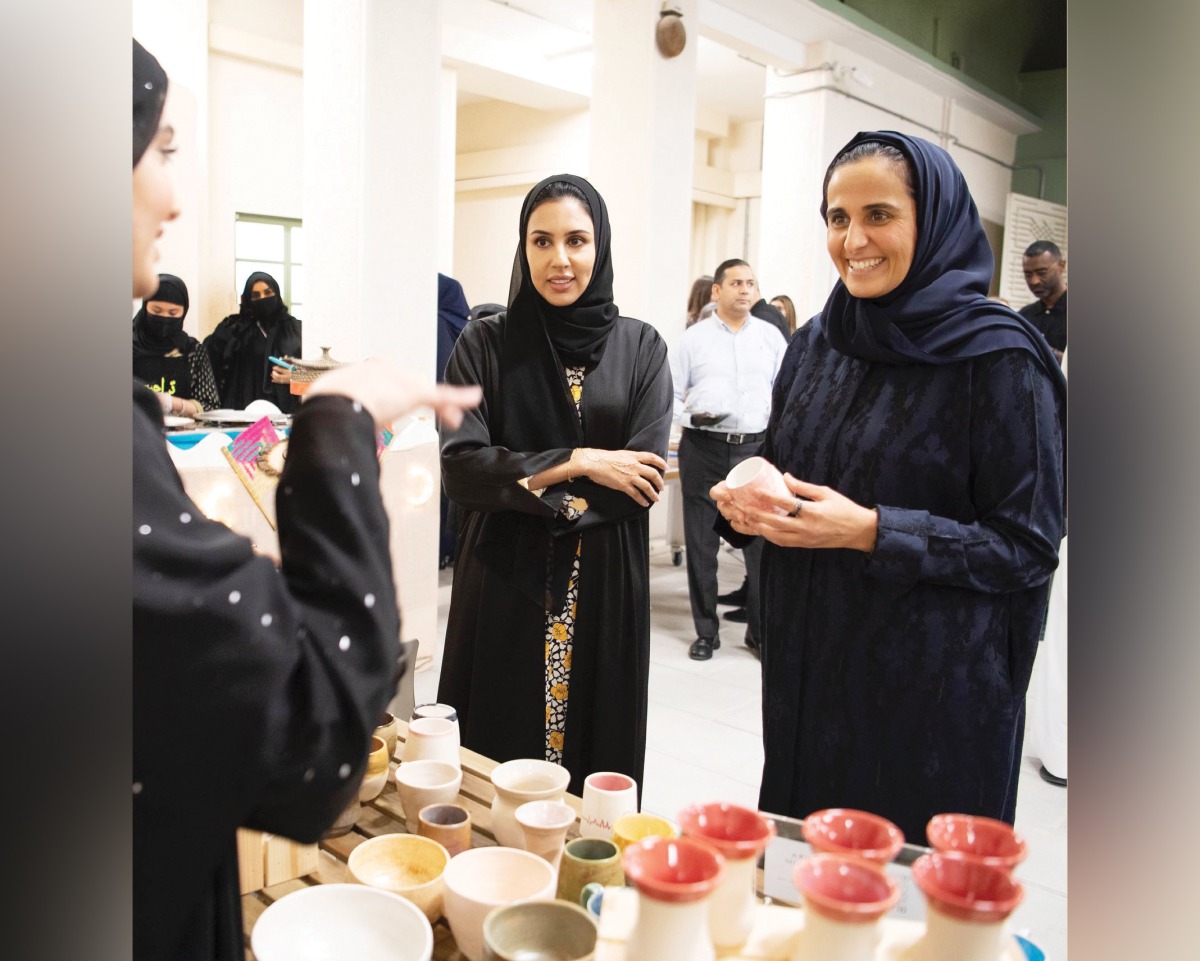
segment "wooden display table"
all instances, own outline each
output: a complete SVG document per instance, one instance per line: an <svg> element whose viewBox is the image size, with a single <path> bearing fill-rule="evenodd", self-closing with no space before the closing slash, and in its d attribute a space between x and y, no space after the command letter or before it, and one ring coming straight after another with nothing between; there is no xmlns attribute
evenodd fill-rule
<svg viewBox="0 0 1200 961"><path fill-rule="evenodd" d="M250 933L259 916L274 901L290 893L315 884L344 882L348 880L347 860L351 851L367 839L388 833L407 833L405 818L393 775L399 763L393 759L388 781L382 793L374 800L363 805L362 812L354 829L346 835L320 841L317 870L304 876L265 887L242 896L243 918L247 961L253 961L254 956L250 948ZM496 845L491 829L491 805L495 792L489 776L498 763L463 747L461 751L463 778L458 801L472 813L472 847ZM434 943L433 958L437 961L466 961L458 950L444 917L434 925ZM567 839L579 836L578 816L582 803L579 797L567 793L562 800L576 810L576 820L567 833ZM396 755L402 755L408 725L400 719Z"/></svg>

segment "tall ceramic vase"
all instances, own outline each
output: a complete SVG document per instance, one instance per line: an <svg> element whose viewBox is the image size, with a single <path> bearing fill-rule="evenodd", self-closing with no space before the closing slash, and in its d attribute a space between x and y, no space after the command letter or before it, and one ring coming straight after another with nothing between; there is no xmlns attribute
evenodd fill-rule
<svg viewBox="0 0 1200 961"><path fill-rule="evenodd" d="M626 847L622 861L626 877L639 892L637 918L626 946L626 958L659 961L714 961L715 953L708 926L709 899L719 883L724 865L723 857L709 846L686 837L671 839L653 836Z"/></svg>
<svg viewBox="0 0 1200 961"><path fill-rule="evenodd" d="M960 856L935 852L918 858L912 866L913 878L928 903L923 936L902 956L904 961L1003 961L1011 940L1006 921L1023 898L1023 888L1003 870Z"/></svg>
<svg viewBox="0 0 1200 961"><path fill-rule="evenodd" d="M709 920L711 938L717 948L728 948L743 944L749 936L755 920L755 874L759 857L775 835L775 824L756 811L730 803L707 803L691 805L680 813L679 822L683 835L708 844L717 850L726 860L720 883L710 899Z"/></svg>
<svg viewBox="0 0 1200 961"><path fill-rule="evenodd" d="M793 869L793 880L804 900L804 923L789 961L874 961L881 934L880 923L883 917L898 901L900 893L899 885L878 866L856 856L819 854L800 860Z"/></svg>

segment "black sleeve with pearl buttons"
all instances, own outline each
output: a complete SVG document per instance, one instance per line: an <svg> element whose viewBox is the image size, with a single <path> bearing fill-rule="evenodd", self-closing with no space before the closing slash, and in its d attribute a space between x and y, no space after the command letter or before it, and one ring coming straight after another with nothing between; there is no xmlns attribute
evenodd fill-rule
<svg viewBox="0 0 1200 961"><path fill-rule="evenodd" d="M252 827L310 842L318 839L358 789L375 720L395 691L400 672L399 624L372 417L346 398L318 397L302 405L294 421L276 500L282 568L252 550L249 540L206 518L186 494L163 441L161 416L152 393L135 387L133 435L133 764L135 927L141 947L152 955L194 921L195 905L211 893L214 877L228 870L235 828Z"/></svg>

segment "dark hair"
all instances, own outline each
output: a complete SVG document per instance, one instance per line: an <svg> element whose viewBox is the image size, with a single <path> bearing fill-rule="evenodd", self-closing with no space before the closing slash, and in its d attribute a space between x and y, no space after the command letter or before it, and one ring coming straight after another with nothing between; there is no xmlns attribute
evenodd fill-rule
<svg viewBox="0 0 1200 961"><path fill-rule="evenodd" d="M725 273L730 269L737 266L750 266L746 261L739 259L728 259L719 265L714 274L713 283L719 286L723 283Z"/></svg>
<svg viewBox="0 0 1200 961"><path fill-rule="evenodd" d="M703 305L711 300L711 289L713 282L713 277L705 275L695 279L689 294L687 308L688 327L697 320Z"/></svg>
<svg viewBox="0 0 1200 961"><path fill-rule="evenodd" d="M768 302L780 301L783 305L782 311L788 324L789 332L794 333L796 328L797 321L795 307L791 298L787 295L778 295L771 298Z"/></svg>
<svg viewBox="0 0 1200 961"><path fill-rule="evenodd" d="M1055 259L1060 261L1063 259L1061 250L1054 242L1047 240L1039 240L1029 245L1024 252L1023 257L1036 257L1046 253L1051 254Z"/></svg>
<svg viewBox="0 0 1200 961"><path fill-rule="evenodd" d="M827 169L823 183L821 212L824 219L826 208L828 187L833 174L838 168L872 157L879 157L895 167L912 198L917 199L914 186L915 179L912 163L906 155L896 147L877 141L863 141L845 150L836 157Z"/></svg>
<svg viewBox="0 0 1200 961"><path fill-rule="evenodd" d="M528 212L530 216L542 203L570 197L578 200L590 217L594 220L594 216L587 198L580 188L573 184L563 181L554 181L544 186L533 199L530 204Z"/></svg>

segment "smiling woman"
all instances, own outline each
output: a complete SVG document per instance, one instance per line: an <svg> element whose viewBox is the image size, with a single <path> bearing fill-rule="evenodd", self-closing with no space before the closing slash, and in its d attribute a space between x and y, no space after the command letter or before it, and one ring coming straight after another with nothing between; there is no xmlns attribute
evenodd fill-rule
<svg viewBox="0 0 1200 961"><path fill-rule="evenodd" d="M1024 700L1064 524L1065 381L1045 339L1022 317L986 297L994 259L961 171L944 149L894 132L861 133L830 163L823 206L830 255L840 275L821 314L795 333L777 377L763 455L783 471L792 495L776 501L788 513L736 509L723 482L712 489L736 545L746 535L762 535L764 755L760 808L799 817L825 807L860 808L885 816L918 844L932 815L949 810L1014 820L1024 719Z"/></svg>

